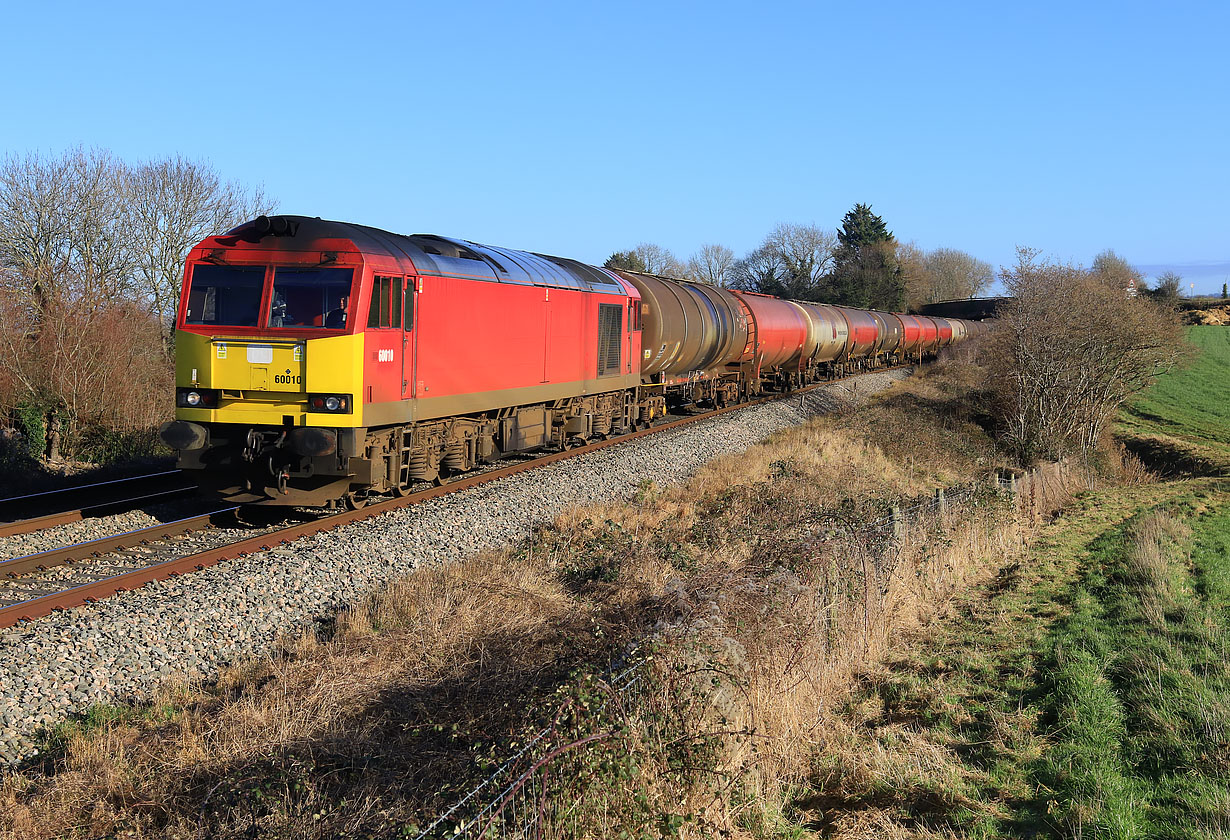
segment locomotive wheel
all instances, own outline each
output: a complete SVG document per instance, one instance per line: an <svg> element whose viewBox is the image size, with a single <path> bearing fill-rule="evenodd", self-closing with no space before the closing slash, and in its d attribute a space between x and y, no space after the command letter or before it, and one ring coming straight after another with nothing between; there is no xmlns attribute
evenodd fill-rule
<svg viewBox="0 0 1230 840"><path fill-rule="evenodd" d="M345 507L350 510L357 510L362 508L368 503L368 498L366 494L361 495L357 492L348 492L342 499Z"/></svg>

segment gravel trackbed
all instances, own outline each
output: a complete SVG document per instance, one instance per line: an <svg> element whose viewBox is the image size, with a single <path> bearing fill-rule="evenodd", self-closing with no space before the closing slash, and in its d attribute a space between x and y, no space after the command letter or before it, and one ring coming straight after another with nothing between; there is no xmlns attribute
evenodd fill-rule
<svg viewBox="0 0 1230 840"><path fill-rule="evenodd" d="M52 724L95 703L145 697L159 683L170 678L208 678L221 667L271 651L276 640L333 613L424 563L444 562L525 537L534 525L549 521L569 506L630 496L643 480L674 483L714 457L743 450L774 432L821 414L852 407L911 373L898 369L831 384L803 395L723 415L500 480L259 553L0 632L0 764L17 762L35 753L33 737L40 726Z"/></svg>

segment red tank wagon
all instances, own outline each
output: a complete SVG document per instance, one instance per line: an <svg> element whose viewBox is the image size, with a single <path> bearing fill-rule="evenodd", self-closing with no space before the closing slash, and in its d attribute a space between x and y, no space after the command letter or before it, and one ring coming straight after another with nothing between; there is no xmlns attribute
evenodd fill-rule
<svg viewBox="0 0 1230 840"><path fill-rule="evenodd" d="M767 295L749 292L734 292L747 312L753 327L749 332L749 342L753 352L749 360L752 364L751 375L756 379L771 374L789 388L791 375L802 369L806 361L802 356L804 348L809 342L809 321L796 304Z"/></svg>

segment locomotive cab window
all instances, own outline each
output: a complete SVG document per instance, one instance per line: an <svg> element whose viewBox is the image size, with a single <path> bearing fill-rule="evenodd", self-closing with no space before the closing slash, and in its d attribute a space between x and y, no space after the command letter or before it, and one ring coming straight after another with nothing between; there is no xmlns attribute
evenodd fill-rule
<svg viewBox="0 0 1230 840"><path fill-rule="evenodd" d="M628 309L627 328L629 332L641 331L640 306L636 300L629 299L628 304Z"/></svg>
<svg viewBox="0 0 1230 840"><path fill-rule="evenodd" d="M400 328L402 323L402 278L378 277L374 278L367 328Z"/></svg>
<svg viewBox="0 0 1230 840"><path fill-rule="evenodd" d="M244 327L257 327L265 274L264 266L244 267L199 264L193 268L184 318L186 324Z"/></svg>
<svg viewBox="0 0 1230 840"><path fill-rule="evenodd" d="M344 329L349 323L351 281L353 277L352 269L279 267L275 269L269 323L270 328L307 328Z"/></svg>

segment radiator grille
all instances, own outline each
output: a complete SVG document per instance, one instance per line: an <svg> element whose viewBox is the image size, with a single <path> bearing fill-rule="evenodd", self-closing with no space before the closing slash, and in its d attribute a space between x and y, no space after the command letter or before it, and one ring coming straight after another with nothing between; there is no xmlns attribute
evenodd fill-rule
<svg viewBox="0 0 1230 840"><path fill-rule="evenodd" d="M621 355L620 351L622 335L621 328L622 307L618 305L599 304L598 356L598 376L614 375L620 372Z"/></svg>

